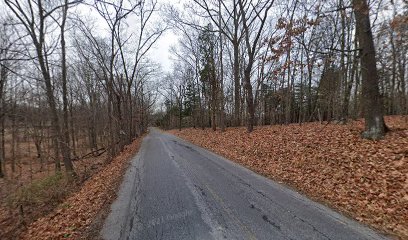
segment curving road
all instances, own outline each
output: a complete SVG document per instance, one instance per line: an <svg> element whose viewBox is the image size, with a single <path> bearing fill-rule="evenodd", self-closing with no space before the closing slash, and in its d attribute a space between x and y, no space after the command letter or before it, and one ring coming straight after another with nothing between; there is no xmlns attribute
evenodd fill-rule
<svg viewBox="0 0 408 240"><path fill-rule="evenodd" d="M149 134L144 140L138 155L134 158L121 186L118 198L111 207L111 212L104 224L101 234L102 239L206 239L362 239L385 239L387 238L362 225L341 215L318 203L314 202L286 187L256 174L226 159L178 138L155 129L151 129Z"/></svg>

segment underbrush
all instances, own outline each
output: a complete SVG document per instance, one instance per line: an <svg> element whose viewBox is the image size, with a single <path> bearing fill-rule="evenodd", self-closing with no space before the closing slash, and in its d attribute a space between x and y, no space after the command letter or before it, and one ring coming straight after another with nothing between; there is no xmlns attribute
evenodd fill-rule
<svg viewBox="0 0 408 240"><path fill-rule="evenodd" d="M69 179L64 171L55 173L43 172L38 172L31 177L24 174L19 178L7 180L7 179L0 181L0 239L20 239L20 234L27 230L28 226L38 219L48 214L57 208L68 208L63 203L69 196L73 194L85 183L86 179L100 171L104 166L105 156L102 155L91 159L80 160L74 162L77 176Z"/></svg>
<svg viewBox="0 0 408 240"><path fill-rule="evenodd" d="M54 194L54 201L59 201L58 207L54 206L47 214L43 214L38 218L27 226L21 234L15 235L20 239L63 239L67 238L74 239L97 239L105 217L109 214L110 205L116 197L116 192L124 174L132 158L138 151L142 138L138 138L133 142L125 147L123 151L116 156L111 162L101 166L99 171L94 170L91 175L89 167L83 168L81 179L86 181L78 181L78 187L71 190L71 193L60 201L58 192L55 188L66 186L65 188L72 187L63 184L70 184L64 177L46 181L50 183L49 185L44 183L39 186L46 186L50 194ZM37 197L31 197L32 201ZM29 193L25 196L32 196ZM36 187L32 186L34 191Z"/></svg>
<svg viewBox="0 0 408 240"><path fill-rule="evenodd" d="M45 205L54 204L62 201L66 197L69 192L71 188L68 180L65 174L59 173L54 174L41 179L35 180L31 183L18 189L16 193L12 194L8 199L8 203L9 207L13 207L41 205ZM75 184L72 181L70 185Z"/></svg>

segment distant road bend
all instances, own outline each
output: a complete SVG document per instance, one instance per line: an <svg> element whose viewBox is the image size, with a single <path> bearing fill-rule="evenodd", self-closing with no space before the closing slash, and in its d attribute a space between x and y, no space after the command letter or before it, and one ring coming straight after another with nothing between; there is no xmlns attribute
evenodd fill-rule
<svg viewBox="0 0 408 240"><path fill-rule="evenodd" d="M138 155L134 158L121 186L118 198L112 206L111 212L104 224L101 234L102 238L111 240L124 239L163 239L167 240L178 239L281 239L387 239L386 237L318 203L312 201L296 192L257 174L217 155L178 138L155 129L151 129L149 134L144 140Z"/></svg>

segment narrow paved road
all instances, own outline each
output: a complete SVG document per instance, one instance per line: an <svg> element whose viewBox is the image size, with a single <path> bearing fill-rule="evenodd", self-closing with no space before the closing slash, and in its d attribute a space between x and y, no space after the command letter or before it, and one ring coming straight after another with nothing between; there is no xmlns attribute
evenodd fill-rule
<svg viewBox="0 0 408 240"><path fill-rule="evenodd" d="M112 206L112 210L105 223L101 234L104 239L206 239L371 239L386 239L368 228L333 211L322 205L312 201L294 191L254 173L236 164L217 155L171 135L152 129L151 133L145 138L139 153L133 160L120 189L119 196Z"/></svg>

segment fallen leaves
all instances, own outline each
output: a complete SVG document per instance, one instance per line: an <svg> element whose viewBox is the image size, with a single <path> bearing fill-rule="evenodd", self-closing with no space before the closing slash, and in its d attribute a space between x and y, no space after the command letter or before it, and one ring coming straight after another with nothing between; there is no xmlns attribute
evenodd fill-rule
<svg viewBox="0 0 408 240"><path fill-rule="evenodd" d="M139 138L129 145L116 157L106 166L99 172L86 181L79 192L75 193L56 209L51 213L39 219L30 225L25 233L21 235L21 239L65 239L70 238L74 239L83 238L82 234L90 227L93 221L102 209L110 204L116 198L116 191L130 160L138 150L142 139Z"/></svg>
<svg viewBox="0 0 408 240"><path fill-rule="evenodd" d="M26 227L40 217L48 214L64 200L68 196L79 189L86 179L104 167L106 156L103 155L86 159L82 159L74 162L75 167L78 178L74 181L68 184L65 178L60 184L42 185L45 183L52 183L51 179L55 178L55 172L51 169L55 168L54 163L45 163L42 169L40 163L36 162L28 164L27 162L20 164L20 171L19 175L9 176L5 179L0 179L0 239L16 239Z"/></svg>
<svg viewBox="0 0 408 240"><path fill-rule="evenodd" d="M408 122L404 116L386 117L386 123L392 130L384 139L377 141L364 140L360 137L360 133L363 129L363 121L357 121L351 122L346 125L311 123L300 125L293 124L285 126L280 125L259 127L253 132L248 134L245 128L229 128L223 133L210 130L188 129L170 131L174 134L215 152L239 163L259 173L292 186L303 192L312 198L324 202L354 218L402 238L408 238Z"/></svg>

